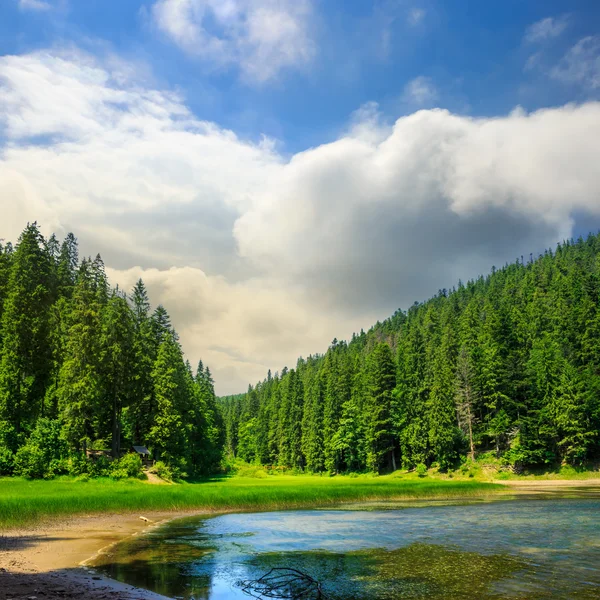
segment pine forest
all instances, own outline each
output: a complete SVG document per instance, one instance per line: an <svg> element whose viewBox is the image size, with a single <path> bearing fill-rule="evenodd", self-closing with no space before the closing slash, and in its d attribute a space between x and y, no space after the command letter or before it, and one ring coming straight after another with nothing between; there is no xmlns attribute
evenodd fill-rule
<svg viewBox="0 0 600 600"><path fill-rule="evenodd" d="M79 259L76 239L71 233L61 242L53 235L46 240L35 223L27 226L14 247L7 242L0 245L0 475L52 476L58 474L95 475L127 469L127 449L142 444L174 475L193 477L221 471L233 459L303 472L376 472L437 466L444 471L486 452L516 469L554 464L583 465L600 457L600 235L565 242L535 259L519 260L436 296L352 336L349 342L333 340L326 352L299 359L293 368L284 368L236 396L216 398L210 369L200 362L195 371L186 359L165 307L153 308L142 280L128 293L109 286L101 257Z"/></svg>

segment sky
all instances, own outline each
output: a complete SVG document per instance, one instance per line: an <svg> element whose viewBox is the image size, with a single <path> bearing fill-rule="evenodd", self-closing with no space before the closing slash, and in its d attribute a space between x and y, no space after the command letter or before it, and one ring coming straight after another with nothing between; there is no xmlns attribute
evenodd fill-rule
<svg viewBox="0 0 600 600"><path fill-rule="evenodd" d="M234 394L302 356L324 352L333 338L341 339L439 291L567 239L600 230L600 3L595 0L504 0L500 2L438 0L0 0L0 238L15 241L27 222L37 221L45 234L75 232L83 255L102 254L111 283L129 291L141 276L154 303L166 306L191 364L201 358L212 369L218 394Z"/></svg>

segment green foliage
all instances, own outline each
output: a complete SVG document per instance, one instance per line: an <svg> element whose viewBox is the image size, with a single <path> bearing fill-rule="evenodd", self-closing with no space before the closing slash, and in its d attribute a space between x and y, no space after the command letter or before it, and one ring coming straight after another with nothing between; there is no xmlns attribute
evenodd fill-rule
<svg viewBox="0 0 600 600"><path fill-rule="evenodd" d="M23 445L17 452L14 459L14 471L16 475L31 478L42 478L49 474L49 465L45 460L43 451L37 445Z"/></svg>
<svg viewBox="0 0 600 600"><path fill-rule="evenodd" d="M142 280L135 285L131 298L109 287L101 257L79 259L76 238L70 233L61 245L54 235L45 241L35 223L26 227L14 251L10 244L0 245L0 474L16 473L33 479L65 473L76 475L129 477L135 468L121 461L111 463L106 455L89 456L90 449L109 450L116 460L124 448L142 444L167 461L175 477L206 474L218 469L222 456L224 429L214 393L214 384L207 366L195 378L185 360L166 309L160 306L150 315L150 302Z"/></svg>
<svg viewBox="0 0 600 600"><path fill-rule="evenodd" d="M416 466L415 470L418 476L418 477L422 478L427 476L427 467L424 463L420 463Z"/></svg>
<svg viewBox="0 0 600 600"><path fill-rule="evenodd" d="M129 453L120 458L119 460L113 461L110 470L110 474L114 479L135 478L140 478L143 472L142 467L142 462L139 456L134 453Z"/></svg>
<svg viewBox="0 0 600 600"><path fill-rule="evenodd" d="M168 465L161 461L157 461L152 468L151 471L157 475L157 476L166 481L173 481L174 477L173 471Z"/></svg>
<svg viewBox="0 0 600 600"><path fill-rule="evenodd" d="M59 421L40 418L37 422L36 426L25 445L21 446L14 456L14 471L16 475L32 478L48 478L66 472L66 465L62 460L66 455L66 445L61 436L61 425Z"/></svg>
<svg viewBox="0 0 600 600"><path fill-rule="evenodd" d="M0 476L12 475L14 466L14 455L8 447L4 446L0 446Z"/></svg>

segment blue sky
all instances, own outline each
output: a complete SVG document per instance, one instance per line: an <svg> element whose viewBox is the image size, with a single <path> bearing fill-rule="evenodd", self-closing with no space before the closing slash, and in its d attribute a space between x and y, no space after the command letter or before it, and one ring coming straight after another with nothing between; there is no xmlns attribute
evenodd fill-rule
<svg viewBox="0 0 600 600"><path fill-rule="evenodd" d="M294 363L296 356L324 350L333 337L341 338L443 288L575 236L600 229L600 3L596 1L279 0L1 0L0 13L0 238L15 239L27 220L38 220L46 233L75 231L84 254L102 252L112 281L127 289L143 276L155 301L168 307L191 362L201 358L212 367L220 393L240 391L266 373Z"/></svg>
<svg viewBox="0 0 600 600"><path fill-rule="evenodd" d="M214 70L183 51L166 36L157 32L149 17L152 0L48 0L49 10L34 10L19 6L18 0L5 0L0 7L0 54L22 53L59 44L73 43L92 52L112 52L150 64L158 85L180 89L197 115L252 138L265 134L279 139L290 153L337 137L353 111L366 102L376 101L387 118L394 119L415 109L415 105L402 100L406 84L417 77L429 77L437 92L435 103L460 113L488 116L507 113L518 104L529 110L585 99L586 94L548 79L536 70L523 70L529 56L542 50L547 61L557 60L578 39L599 33L600 3L593 0L505 0L501 2L461 1L459 9L455 1L406 1L333 0L315 2L310 34L319 47L319 58L303 69L283 69L274 82L252 85L240 80L236 67ZM524 43L524 33L530 25L550 16L568 23L562 35L537 43Z"/></svg>

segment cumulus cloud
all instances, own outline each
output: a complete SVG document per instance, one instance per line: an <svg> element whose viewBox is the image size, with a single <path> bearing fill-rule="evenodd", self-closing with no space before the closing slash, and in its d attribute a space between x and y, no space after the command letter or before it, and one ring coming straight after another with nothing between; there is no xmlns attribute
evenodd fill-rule
<svg viewBox="0 0 600 600"><path fill-rule="evenodd" d="M209 276L200 269L185 267L162 270L134 268L124 270L107 269L110 280L129 290L141 276L153 301L163 304L168 310L181 335L181 341L189 357L200 357L210 366L220 391L234 392L245 390L250 382L254 383L264 377L268 368L278 370L286 364L293 366L298 355L306 355L324 349L331 340L342 332L347 334L360 327L360 320L356 316L348 322L343 317L324 312L315 311L303 292L282 286L280 281L266 277L234 283L220 276Z"/></svg>
<svg viewBox="0 0 600 600"><path fill-rule="evenodd" d="M524 38L527 43L539 43L554 39L560 36L566 29L569 23L567 14L559 17L550 17L544 18L532 24L527 30Z"/></svg>
<svg viewBox="0 0 600 600"><path fill-rule="evenodd" d="M215 247L222 250L217 267L224 268L235 252L230 232L237 214L282 159L271 150L270 142L250 143L240 140L234 133L192 116L177 95L140 87L138 82L127 78L128 72L112 60L110 69L81 52L41 53L0 58L0 125L9 142L4 149L0 169L4 180L27 182L29 191L15 194L10 210L15 210L36 195L69 225L88 237L113 261L157 261L161 264L182 264L195 252L200 256ZM154 227L157 214L162 222L185 231L186 235L172 236ZM128 235L119 236L119 247L115 249L112 240L124 227L140 234L140 240ZM190 244L190 234L199 238Z"/></svg>
<svg viewBox="0 0 600 600"><path fill-rule="evenodd" d="M15 239L26 221L38 218L47 232L72 230L79 236L83 253L102 252L112 281L128 290L140 275L147 282L153 301L167 306L191 362L202 357L216 373L219 393L240 391L270 369L293 365L296 356L324 350L333 337L344 338L351 332L456 282L552 244L570 234L575 213L600 216L600 176L595 163L600 150L600 103L591 103L483 119L466 118L443 110L422 110L388 125L382 122L375 103L362 106L341 138L285 158L267 141L247 141L190 113L182 97L147 85L116 60L104 62L76 51L46 52L0 58L0 199L2 210L0 237Z"/></svg>
<svg viewBox="0 0 600 600"><path fill-rule="evenodd" d="M315 43L311 34L312 0L157 0L151 8L152 19L158 28L187 53L198 58L215 67L222 68L234 65L240 68L245 78L250 82L263 83L276 77L283 69L303 67L311 61L315 53Z"/></svg>
<svg viewBox="0 0 600 600"><path fill-rule="evenodd" d="M431 293L434 283L451 285L458 277L465 277L469 269L483 270L527 252L527 248L543 247L570 233L572 212L578 210L599 214L600 179L594 158L600 149L600 105L594 103L579 107L572 106L529 114L517 110L507 118L473 119L453 115L443 110L421 111L398 120L387 138L378 142L348 137L297 155L279 171L270 190L256 199L255 206L238 219L235 231L242 255L259 263L264 270L280 268L294 281L308 281L331 306L382 307L393 297L400 306Z"/></svg>
<svg viewBox="0 0 600 600"><path fill-rule="evenodd" d="M600 36L589 36L581 39L567 51L565 55L561 60L551 71L551 76L555 79L567 84L579 85L585 89L594 90L600 88Z"/></svg>

